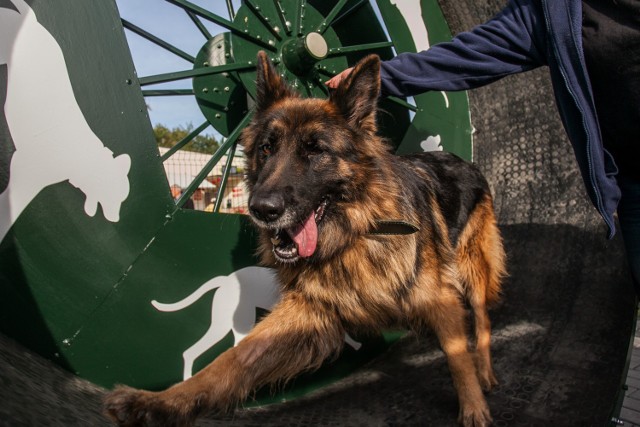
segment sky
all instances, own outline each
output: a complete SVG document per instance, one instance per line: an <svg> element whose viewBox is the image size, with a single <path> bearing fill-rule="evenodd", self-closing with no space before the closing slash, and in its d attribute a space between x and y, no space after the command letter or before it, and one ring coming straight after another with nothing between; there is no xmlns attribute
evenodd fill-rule
<svg viewBox="0 0 640 427"><path fill-rule="evenodd" d="M116 0L120 15L124 19L193 56L200 50L206 40L187 15L181 8L163 1L135 0ZM191 69L192 64L126 29L125 32L134 63L139 77ZM173 96L171 97L147 97L146 99L152 124L162 124L170 128L192 124L195 128L205 121L193 96ZM220 0L189 0L192 2L224 18L229 19L226 1ZM161 88L166 89L170 88L191 89L191 79L152 86L145 86L145 89ZM201 20L213 36L227 30L203 19ZM219 137L214 128L210 127L203 133ZM233 0L236 11L239 5L239 0Z"/></svg>

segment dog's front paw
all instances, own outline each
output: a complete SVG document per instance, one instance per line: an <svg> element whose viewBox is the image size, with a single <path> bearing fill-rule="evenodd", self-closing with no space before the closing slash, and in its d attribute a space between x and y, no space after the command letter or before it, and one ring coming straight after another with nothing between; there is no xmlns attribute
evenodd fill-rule
<svg viewBox="0 0 640 427"><path fill-rule="evenodd" d="M148 421L148 405L146 404L147 396L146 392L123 386L122 385L106 396L104 404L105 413L120 426L125 427L146 426L151 425Z"/></svg>
<svg viewBox="0 0 640 427"><path fill-rule="evenodd" d="M106 396L105 400L104 409L106 414L121 427L140 427L171 426L180 427L189 425L188 420L181 416L174 410L166 405L160 398L157 393L139 390L123 386L119 386L112 392Z"/></svg>
<svg viewBox="0 0 640 427"><path fill-rule="evenodd" d="M474 405L466 405L466 407L461 407L458 420L461 425L465 427L489 427L493 422L488 406L484 400Z"/></svg>

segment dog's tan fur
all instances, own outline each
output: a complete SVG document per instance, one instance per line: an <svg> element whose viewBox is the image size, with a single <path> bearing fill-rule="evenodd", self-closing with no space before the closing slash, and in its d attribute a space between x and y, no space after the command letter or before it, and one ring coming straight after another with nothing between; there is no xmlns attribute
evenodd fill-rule
<svg viewBox="0 0 640 427"><path fill-rule="evenodd" d="M302 99L285 86L265 55L259 55L257 113L242 137L248 161L248 185L252 195L266 188L272 192L309 178L309 168L339 176L340 197L334 197L319 227L318 247L310 258L284 263L275 255L269 227L256 219L261 231L259 250L264 265L276 267L283 298L238 346L228 350L192 378L159 393L120 388L107 398L107 412L123 426L158 424L165 425L189 425L200 412L230 409L261 385L286 381L302 372L318 368L325 360L337 356L343 347L345 333L366 333L401 324L419 332L431 327L438 337L449 364L460 405L459 421L466 426L486 426L492 421L482 390L497 384L490 358L490 323L486 306L498 300L501 278L505 273L505 258L487 184L470 165L468 169L482 190L470 206L461 230L453 231L441 205L448 196L438 192L438 177L420 162L399 161L377 135L374 104L379 90L379 61L376 56L363 60L330 100ZM350 152L350 156L322 152L312 160L298 160L302 142L322 132L330 132L331 153ZM419 231L409 235L373 235L368 233L380 219L400 219L419 226ZM476 352L469 351L466 329L466 300L474 313ZM282 135L274 144L263 142L267 131Z"/></svg>

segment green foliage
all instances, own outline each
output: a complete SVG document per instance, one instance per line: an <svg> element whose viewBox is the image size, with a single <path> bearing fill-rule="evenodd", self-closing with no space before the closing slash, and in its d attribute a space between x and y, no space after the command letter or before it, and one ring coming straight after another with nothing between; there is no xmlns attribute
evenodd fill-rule
<svg viewBox="0 0 640 427"><path fill-rule="evenodd" d="M154 127L154 132L157 144L161 147L171 148L185 138L192 132L194 128L192 124L187 125L186 127L180 126L170 129L165 126L157 123ZM203 135L199 135L194 138L181 149L183 150L207 154L212 154L219 148L219 143L213 136Z"/></svg>

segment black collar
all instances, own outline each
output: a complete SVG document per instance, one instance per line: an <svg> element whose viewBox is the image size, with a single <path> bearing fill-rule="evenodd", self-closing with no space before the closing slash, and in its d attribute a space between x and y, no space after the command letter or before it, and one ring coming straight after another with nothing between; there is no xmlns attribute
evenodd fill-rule
<svg viewBox="0 0 640 427"><path fill-rule="evenodd" d="M412 234L419 231L419 227L413 224L400 220L377 220L375 226L366 234L373 235L407 235Z"/></svg>

